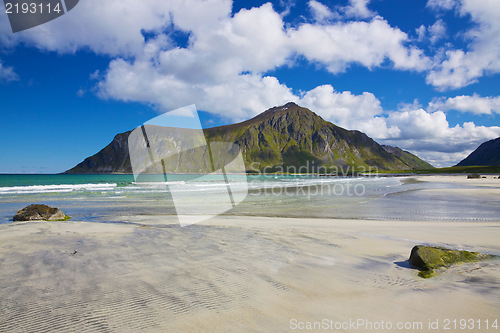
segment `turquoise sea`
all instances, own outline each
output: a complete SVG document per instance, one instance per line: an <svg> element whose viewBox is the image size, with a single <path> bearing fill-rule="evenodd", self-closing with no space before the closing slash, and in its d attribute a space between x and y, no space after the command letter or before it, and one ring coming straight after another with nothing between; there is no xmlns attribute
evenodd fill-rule
<svg viewBox="0 0 500 333"><path fill-rule="evenodd" d="M448 191L459 188L456 184L420 182L410 177L324 177L304 175L253 175L228 176L233 194L249 193L240 204L224 213L232 215L302 217L355 219L438 220L463 221L500 221L500 207L496 198L485 196L465 196L459 191ZM169 175L166 182L135 182L133 175L46 175L0 175L0 223L9 223L16 212L31 203L42 203L60 208L75 220L92 220L106 222L110 216L144 214L148 215L177 214L172 198L173 191L186 202L192 202L192 214L204 214L203 201L216 199L227 186L219 177L188 175Z"/></svg>

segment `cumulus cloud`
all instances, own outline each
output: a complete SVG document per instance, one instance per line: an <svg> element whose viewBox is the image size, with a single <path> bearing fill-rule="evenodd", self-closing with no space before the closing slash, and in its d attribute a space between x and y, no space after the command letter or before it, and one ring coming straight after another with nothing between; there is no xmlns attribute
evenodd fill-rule
<svg viewBox="0 0 500 333"><path fill-rule="evenodd" d="M349 92L337 92L330 86L326 85L314 89L306 93L298 102L313 110L324 118L345 128L361 130L380 143L396 146L410 151L427 160L436 166L450 166L459 162L485 141L500 137L500 126L477 126L472 122L465 122L460 125L450 126L445 112L441 110L429 111L423 110L417 100L410 104L401 104L399 110L386 112L382 108L379 101L373 94L365 92L361 95L354 95Z"/></svg>
<svg viewBox="0 0 500 333"><path fill-rule="evenodd" d="M386 59L393 61L397 69L423 70L431 64L422 51L405 45L410 41L407 35L399 29L392 27L382 17L376 17L370 22L336 22L329 24L304 24L295 29L285 29L282 19L269 2L258 8L244 9L231 17L231 0L210 0L204 1L192 0L180 1L144 0L139 7L135 0L112 0L104 2L96 0L88 0L78 6L78 15L71 12L58 19L18 34L8 35L9 41L5 40L3 45L22 42L47 50L59 52L74 52L80 49L89 49L97 53L132 59L143 54L147 45L142 31L166 37L161 46L161 50L173 50L177 45L168 38L167 27L190 33L188 52L205 52L206 60L224 64L223 72L232 65L236 70L260 72L272 69L297 55L306 55L312 61L323 62L331 72L343 71L353 62L372 68L378 66ZM339 8L345 15L360 18L370 18L375 14L367 9L368 0L351 0L348 6ZM318 1L312 0L308 3L319 20L335 15L332 11ZM326 38L324 43L311 44L307 39L318 40L317 34Z"/></svg>
<svg viewBox="0 0 500 333"><path fill-rule="evenodd" d="M453 166L457 164L468 156L473 150L469 150L462 152L452 153L448 152L448 153L437 152L425 150L421 150L405 149L407 150L436 167L448 167Z"/></svg>
<svg viewBox="0 0 500 333"><path fill-rule="evenodd" d="M336 92L330 85L323 85L308 92L296 102L313 110L325 119L348 129L361 130L380 143L396 146L413 152L437 166L450 166L457 163L468 155L483 142L500 136L500 127L494 126L477 126L471 122L466 122L460 125L450 126L445 112L441 110L429 111L423 110L417 100L410 104L401 104L399 110L386 112L382 108L379 101L373 94L366 92L360 95L355 95L350 92Z"/></svg>
<svg viewBox="0 0 500 333"><path fill-rule="evenodd" d="M316 21L321 22L323 22L329 19L335 18L339 18L340 17L338 13L334 12L331 11L328 7L317 1L313 0L312 0L307 3L310 8Z"/></svg>
<svg viewBox="0 0 500 333"><path fill-rule="evenodd" d="M0 60L0 82L4 81L5 82L9 82L19 80L19 79L18 75L14 72L13 67L7 67L3 66L2 62Z"/></svg>
<svg viewBox="0 0 500 333"><path fill-rule="evenodd" d="M203 30L219 24L219 20L225 17L231 10L232 0L208 0L204 1L190 0L174 0L170 1L156 0L144 0L139 3L135 0L86 0L79 3L77 11L71 11L58 19L25 31L14 34L0 34L0 41L5 46L14 46L19 43L25 43L45 50L63 53L72 53L80 49L88 49L96 53L114 56L134 56L143 52L144 38L142 32L161 33L173 23L171 19L172 15L176 17L175 26L180 29L188 29ZM8 20L7 15L0 15L0 27L8 27Z"/></svg>
<svg viewBox="0 0 500 333"><path fill-rule="evenodd" d="M445 111L452 110L456 110L462 112L467 112L475 114L486 114L490 115L496 113L500 114L500 96L494 97L482 97L476 94L472 96L467 96L463 95L450 98L446 99L442 98L438 99L434 99L429 105L429 109L434 110L439 109Z"/></svg>
<svg viewBox="0 0 500 333"><path fill-rule="evenodd" d="M335 74L346 71L353 63L371 69L389 64L394 69L428 73L427 82L442 89L459 87L469 84L486 73L500 72L500 54L497 47L500 41L499 2L484 0L430 0L427 5L433 10L458 8L460 15L470 15L477 26L465 33L471 44L467 51L444 49L434 58L427 57L422 50L412 45L408 35L368 9L369 0L350 0L347 6L331 9L315 0L308 3L316 21L291 27L284 25L283 17L269 4L231 14L232 2L228 0L144 0L139 7L136 0L86 0L78 5L78 15L73 11L56 20L24 32L0 35L0 42L5 48L21 43L60 53L71 53L83 49L113 57L107 70L93 73L90 78L96 81L98 95L102 98L145 103L162 112L195 103L199 109L208 111L232 121L247 119L270 107L292 101L309 108L328 120L347 128L361 130L380 141L427 154L437 161L436 152L446 152L448 156L462 156L480 142L500 136L500 128L479 126L469 122L451 128L444 112L452 108L477 113L497 112L497 99L485 101L478 96L433 101L433 109L423 110L418 103L402 106L399 111L384 112L378 99L369 91L356 95L348 91L338 92L330 85L323 85L297 95L287 86L266 73L280 66L293 66L295 58L302 57ZM434 25L417 29L419 39L435 43L446 36L446 24L439 19ZM171 31L181 31L189 35L187 46L180 47L170 35ZM17 79L13 69L0 64L0 78ZM7 24L4 14L0 19L0 29ZM153 37L146 40L144 32Z"/></svg>
<svg viewBox="0 0 500 333"><path fill-rule="evenodd" d="M461 125L450 127L446 117L446 114L442 111L429 112L421 109L394 112L390 112L386 120L387 126L397 127L400 131L398 135L391 137L384 138L380 141L391 145L395 145L416 152L418 156L425 158L427 155L436 165L445 166L454 165L469 154L483 142L500 136L500 127L496 126L487 127L485 126L477 126L472 122L465 122Z"/></svg>
<svg viewBox="0 0 500 333"><path fill-rule="evenodd" d="M111 62L107 71L101 75L98 85L100 97L147 103L163 111L194 103L202 110L206 110L233 121L243 120L255 115L270 107L293 101L316 112L324 118L346 128L361 130L379 141L415 151L424 152L429 156L434 152L444 153L442 163L447 163L450 155L461 156L474 149L474 145L500 135L500 128L479 126L469 122L460 126L450 127L443 110L425 111L416 103L403 106L399 111L385 112L377 98L368 91L358 96L348 91L338 92L330 85L320 86L296 96L291 89L274 78L263 74L268 70L290 63L290 55L300 55L312 62L322 64L332 73L342 72L354 62L369 68L376 68L389 58L395 68L425 71L430 65L431 60L425 56L421 50L405 46L409 39L406 33L392 27L383 19L377 16L368 22L360 21L338 21L326 24L314 23L305 23L295 28L285 28L282 18L269 3L258 8L243 10L231 17L227 15L209 29L193 31L186 22L182 26L193 33L188 48L168 47L168 39L160 36L147 42L142 53L134 59L119 58ZM428 29L430 38L441 38L445 33L444 24L439 21ZM323 20L332 13L318 2L309 2L317 8L316 21ZM437 155L433 157L434 164L438 160ZM177 22L174 14L173 23Z"/></svg>
<svg viewBox="0 0 500 333"><path fill-rule="evenodd" d="M324 118L340 126L350 129L355 129L370 133L373 137L382 138L389 136L397 136L399 129L394 127L388 128L383 117L378 116L384 113L379 100L371 93L365 92L360 95L355 95L348 91L340 92L336 92L331 85L324 85L315 88L307 92L304 96L297 100L299 104L312 110Z"/></svg>
<svg viewBox="0 0 500 333"><path fill-rule="evenodd" d="M475 24L472 28L465 33L465 37L469 43L467 50L457 49L442 50L435 58L435 65L426 78L426 82L442 90L460 88L476 82L481 77L486 74L500 73L500 52L497 51L500 47L500 14L500 2L488 0L460 0L458 7L460 15L464 17L469 16ZM437 3L448 6L448 1L434 1Z"/></svg>
<svg viewBox="0 0 500 333"><path fill-rule="evenodd" d="M331 73L343 72L351 63L356 63L371 69L380 66L387 59L393 62L394 68L401 69L423 71L429 66L430 62L421 49L405 47L404 43L409 40L407 34L396 28L392 28L388 22L377 16L371 22L356 21L344 23L340 22L329 25L321 25L305 24L296 29L291 29L288 33L291 45L296 52L305 56L309 61L323 63Z"/></svg>
<svg viewBox="0 0 500 333"><path fill-rule="evenodd" d="M96 0L87 0L78 5L78 12L72 11L56 20L21 33L0 35L0 43L4 48L22 43L58 53L70 53L82 49L125 59L132 63L143 56L152 45L146 41L143 32L158 36L157 51L163 72L190 80L208 79L213 80L233 80L234 72L258 74L286 64L293 64L294 57L303 56L309 61L323 66L332 73L339 73L348 69L351 64L358 64L371 69L381 66L387 59L391 62L394 69L426 72L426 82L442 90L459 88L475 82L484 74L500 72L500 20L500 2L488 0L429 0L426 6L432 10L449 10L455 8L457 13L472 20L476 25L464 34L469 43L466 50L454 49L449 45L441 49L432 59L424 54L423 50L411 45L412 41L407 34L389 23L368 8L370 0L350 0L346 6L331 9L316 0L310 0L308 4L316 20L314 24L301 24L295 28L285 28L281 15L275 12L270 3L248 10L244 9L231 17L232 0L174 0L170 1L154 0L144 0L139 7L136 0L111 0L104 2ZM418 39L435 43L446 36L446 24L441 19L429 27L422 26L417 29ZM190 35L188 48L179 49L168 33L180 30ZM3 14L0 18L0 28L8 27L7 17ZM368 19L371 21L350 21L349 19ZM168 60L176 64L167 68Z"/></svg>
<svg viewBox="0 0 500 333"><path fill-rule="evenodd" d="M349 5L340 9L348 17L365 19L368 18L372 17L377 14L376 13L368 9L367 5L369 4L370 0L349 0Z"/></svg>
<svg viewBox="0 0 500 333"><path fill-rule="evenodd" d="M312 12L316 21L321 22L327 21L333 19L366 19L374 17L376 13L367 8L370 0L349 0L348 6L337 6L334 11L329 8L323 4L315 0L311 0L307 3Z"/></svg>
<svg viewBox="0 0 500 333"><path fill-rule="evenodd" d="M136 101L146 103L164 112L189 104L196 104L199 110L208 110L213 113L234 121L245 119L251 116L255 115L273 105L281 105L295 98L290 89L284 85L279 83L276 78L251 74L235 75L230 79L220 82L187 82L173 75L164 75L150 61L137 61L132 64L122 59L117 59L111 63L103 81L99 82L99 95L104 98L110 98L128 101Z"/></svg>
<svg viewBox="0 0 500 333"><path fill-rule="evenodd" d="M450 10L454 8L452 7L455 7L457 3L457 0L429 0L426 5L426 6L431 8L433 9L437 9Z"/></svg>
<svg viewBox="0 0 500 333"><path fill-rule="evenodd" d="M430 34L430 40L432 44L434 44L438 41L446 36L446 27L443 21L441 20L437 20L433 25L428 28L428 30Z"/></svg>
<svg viewBox="0 0 500 333"><path fill-rule="evenodd" d="M428 27L421 25L419 28L415 29L416 32L418 36L418 41L421 42L427 39L427 32L429 35L428 40L433 44L434 44L441 39L445 37L446 37L446 26L442 20L438 20L432 25Z"/></svg>
<svg viewBox="0 0 500 333"><path fill-rule="evenodd" d="M418 36L418 39L416 40L420 41L420 42L424 40L426 36L426 32L427 30L426 26L422 25L419 28L415 29L416 32Z"/></svg>
<svg viewBox="0 0 500 333"><path fill-rule="evenodd" d="M299 54L312 62L321 63L332 73L342 72L353 62L372 68L379 66L387 59L392 61L395 68L423 70L430 60L424 56L421 50L405 47L409 37L400 30L392 27L379 16L368 22L338 22L327 24L303 24L296 28L285 28L282 17L274 11L271 4L265 4L261 7L242 10L231 17L229 11L224 15L220 14L217 23L211 22L211 29L199 29L196 22L179 21L175 13L172 17L173 23L191 33L190 45L186 48L172 47L167 37L161 34L145 43L142 52L133 59L119 58L112 61L106 73L102 74L98 88L101 97L148 103L161 110L167 110L194 103L200 108L228 118L237 119L251 116L269 107L291 100L298 100L299 96L293 96L289 87L279 83L276 78L265 76L265 72L284 65L293 66L293 58Z"/></svg>

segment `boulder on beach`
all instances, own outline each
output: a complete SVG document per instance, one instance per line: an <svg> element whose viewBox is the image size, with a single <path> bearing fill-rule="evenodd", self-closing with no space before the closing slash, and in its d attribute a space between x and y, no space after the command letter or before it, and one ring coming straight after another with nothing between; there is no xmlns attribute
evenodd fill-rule
<svg viewBox="0 0 500 333"><path fill-rule="evenodd" d="M469 174L467 177L467 179L480 179L481 177L482 176L476 173L472 173L474 174Z"/></svg>
<svg viewBox="0 0 500 333"><path fill-rule="evenodd" d="M16 221L31 221L38 220L55 221L68 220L70 217L66 215L63 211L58 208L54 208L43 204L32 204L20 210L14 215L13 220Z"/></svg>
<svg viewBox="0 0 500 333"><path fill-rule="evenodd" d="M417 245L412 248L409 260L410 267L420 269L419 276L426 278L434 276L435 274L434 270L449 267L453 265L464 263L477 262L495 257L493 255L476 252L463 251L450 249L442 247L434 247L422 245Z"/></svg>

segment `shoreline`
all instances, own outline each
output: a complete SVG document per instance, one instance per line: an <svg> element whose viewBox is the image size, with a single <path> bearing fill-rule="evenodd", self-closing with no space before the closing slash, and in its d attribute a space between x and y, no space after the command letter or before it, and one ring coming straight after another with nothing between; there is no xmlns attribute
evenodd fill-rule
<svg viewBox="0 0 500 333"><path fill-rule="evenodd" d="M30 331L33 327L52 327L51 331L65 331L94 332L90 322L107 327L109 331L184 332L196 331L213 332L283 332L292 331L293 323L320 322L326 318L334 323L360 319L371 322L421 322L425 333L429 321L439 321L441 326L432 332L445 332L442 321L457 319L494 320L500 311L500 259L454 266L432 279L420 279L416 271L408 267L407 260L413 246L419 244L437 245L500 255L500 226L493 222L417 222L221 216L183 228L179 227L174 216L116 216L116 223L82 222L37 222L15 223L0 226L0 318L0 332ZM53 328L54 318L58 318L60 330Z"/></svg>
<svg viewBox="0 0 500 333"><path fill-rule="evenodd" d="M447 332L444 320L469 320L494 322L500 312L500 259L453 266L430 280L418 277L418 271L410 268L407 261L413 246L423 244L500 255L500 222L421 221L237 216L222 215L181 229L175 215L126 215L100 220L53 222L11 222L0 225L0 332L35 331L76 332L194 332L276 332L307 331L307 323L332 324L315 331L348 331L353 329L335 329L335 323L391 323L395 332L409 331L395 329L398 323L422 323L415 332ZM456 182L460 188L455 194L469 198L500 198L500 181L495 179L468 180L463 176L415 176L416 181ZM422 191L447 193L447 189L431 188ZM361 326L357 331L372 332L378 329ZM437 322L437 329L428 327Z"/></svg>
<svg viewBox="0 0 500 333"><path fill-rule="evenodd" d="M414 177L421 181L432 182L436 182L453 183L470 187L471 186L486 186L496 188L500 188L500 175L496 177L493 175L486 174L481 176L485 178L473 179L467 179L467 175L432 175L418 176Z"/></svg>

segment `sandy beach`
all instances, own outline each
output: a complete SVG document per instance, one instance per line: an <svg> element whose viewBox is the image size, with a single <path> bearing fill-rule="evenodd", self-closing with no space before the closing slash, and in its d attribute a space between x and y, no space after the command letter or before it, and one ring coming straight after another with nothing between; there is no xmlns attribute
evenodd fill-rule
<svg viewBox="0 0 500 333"><path fill-rule="evenodd" d="M458 184L466 188L473 187L482 187L499 190L500 188L500 180L498 175L483 175L482 178L474 179L468 179L466 174L462 175L429 175L420 177L416 177L419 181L434 182L447 183L451 183Z"/></svg>
<svg viewBox="0 0 500 333"><path fill-rule="evenodd" d="M309 331L351 331L368 332L390 329L399 332L446 332L460 330L460 320L466 320L469 332L485 330L485 325L500 319L500 259L452 267L435 278L421 280L407 262L412 246L419 244L437 245L500 255L500 226L499 222L387 221L221 216L181 229L174 216L116 216L114 223L84 222L25 222L0 225L0 332L276 332ZM465 199L471 186L472 193L500 198L500 180L463 181ZM466 176L447 177L419 177L423 181L462 181ZM492 183L478 192L476 185ZM476 329L470 329L472 319Z"/></svg>

